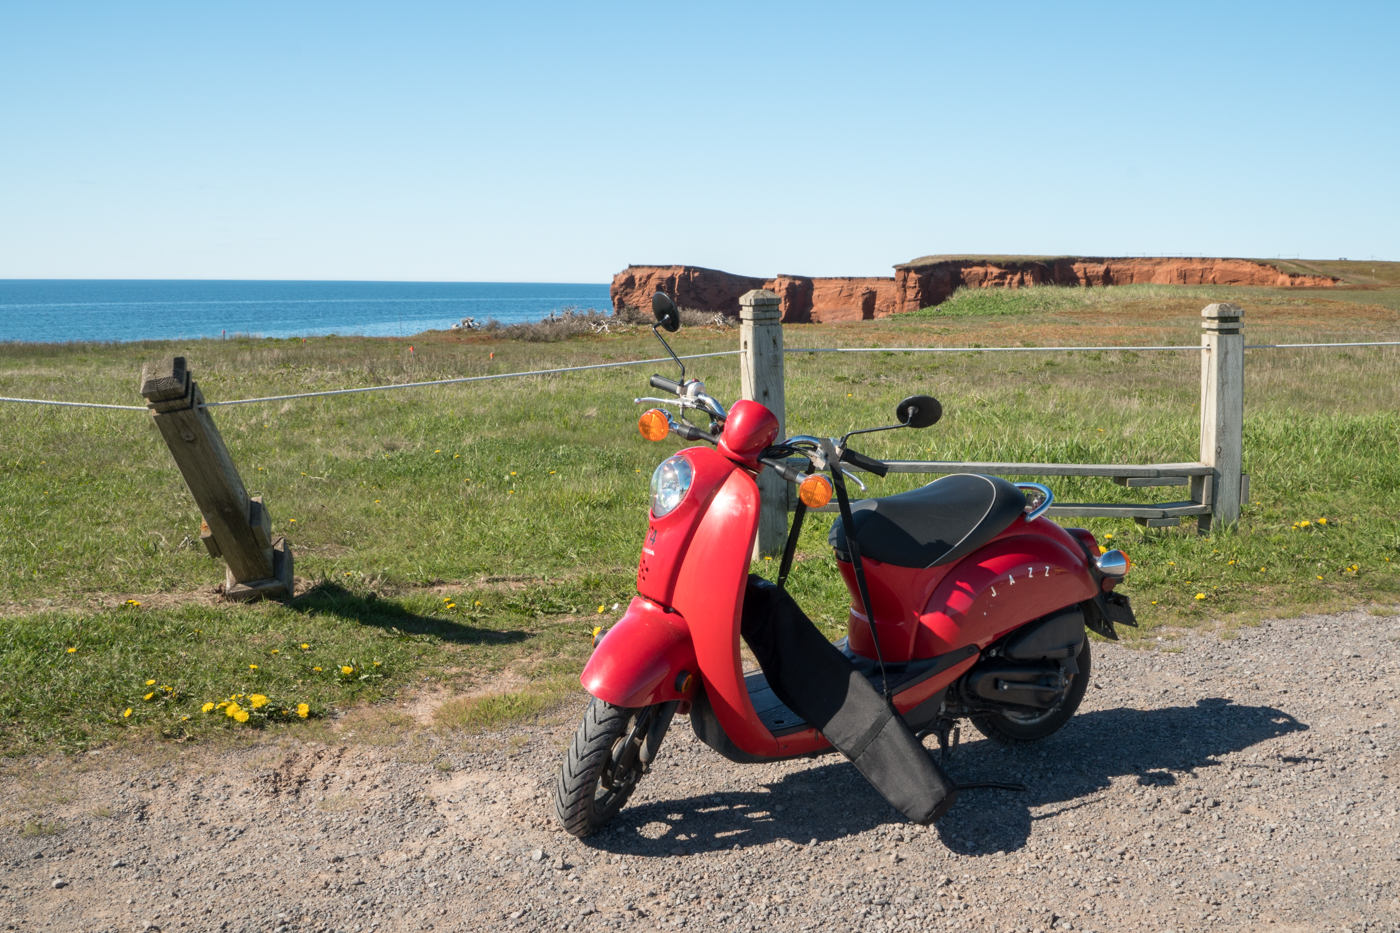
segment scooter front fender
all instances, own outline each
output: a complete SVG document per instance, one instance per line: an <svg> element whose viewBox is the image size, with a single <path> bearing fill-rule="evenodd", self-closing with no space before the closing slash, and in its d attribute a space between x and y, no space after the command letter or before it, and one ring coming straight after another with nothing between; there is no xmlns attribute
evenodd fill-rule
<svg viewBox="0 0 1400 933"><path fill-rule="evenodd" d="M600 640L582 673L581 682L590 694L616 706L635 708L676 700L688 701L694 697L696 685L699 681L695 650L688 625L680 614L639 596L633 598L622 618Z"/></svg>

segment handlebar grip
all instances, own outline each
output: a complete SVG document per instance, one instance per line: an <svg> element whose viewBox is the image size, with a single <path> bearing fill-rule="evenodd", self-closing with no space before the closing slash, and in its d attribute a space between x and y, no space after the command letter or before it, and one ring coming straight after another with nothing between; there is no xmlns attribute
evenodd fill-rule
<svg viewBox="0 0 1400 933"><path fill-rule="evenodd" d="M668 379L657 374L653 374L650 378L650 385L655 388L663 390L679 396L682 394L682 387L681 383Z"/></svg>
<svg viewBox="0 0 1400 933"><path fill-rule="evenodd" d="M852 465L880 477L886 476L889 471L888 465L883 462L866 456L848 448L842 452L841 461Z"/></svg>
<svg viewBox="0 0 1400 933"><path fill-rule="evenodd" d="M714 438L707 432L695 426L679 422L676 422L672 428L673 432L682 438L689 441L705 441L714 442Z"/></svg>
<svg viewBox="0 0 1400 933"><path fill-rule="evenodd" d="M766 458L762 458L758 461L763 465L775 471L785 480L790 483L800 483L804 478L803 474L782 461Z"/></svg>

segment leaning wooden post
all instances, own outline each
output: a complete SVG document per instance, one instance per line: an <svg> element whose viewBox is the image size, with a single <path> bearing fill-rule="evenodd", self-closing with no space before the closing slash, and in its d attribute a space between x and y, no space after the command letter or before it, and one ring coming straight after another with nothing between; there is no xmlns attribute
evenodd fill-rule
<svg viewBox="0 0 1400 933"><path fill-rule="evenodd" d="M285 594L293 594L293 558L284 537L271 538L271 520L261 498L249 496L218 430L204 405L202 393L191 377L183 357L174 357L143 367L141 390L156 423L202 514L201 538L212 557L223 557L227 565L225 597L233 600L248 600Z"/></svg>
<svg viewBox="0 0 1400 933"><path fill-rule="evenodd" d="M740 298L741 396L765 404L776 416L779 423L779 439L786 437L783 350L780 297L772 291L761 289L748 292ZM787 483L771 471L764 471L758 482L762 499L754 558L781 553L787 532L789 488Z"/></svg>
<svg viewBox="0 0 1400 933"><path fill-rule="evenodd" d="M1212 513L1199 519L1199 531L1206 534L1217 525L1231 526L1238 523L1242 498L1244 338L1242 332L1242 309L1235 304L1219 303L1206 306L1202 312L1200 457L1202 462L1214 468L1207 491L1205 483L1193 484L1193 498L1212 503Z"/></svg>

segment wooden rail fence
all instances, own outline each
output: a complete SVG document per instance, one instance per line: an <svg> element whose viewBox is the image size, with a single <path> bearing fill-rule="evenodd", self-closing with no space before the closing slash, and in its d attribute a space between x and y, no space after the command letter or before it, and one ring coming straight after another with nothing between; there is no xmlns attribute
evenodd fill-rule
<svg viewBox="0 0 1400 933"><path fill-rule="evenodd" d="M1183 518L1195 517L1202 535L1217 527L1235 525L1248 495L1248 476L1243 473L1243 384L1244 344L1241 308L1229 303L1215 303L1202 309L1200 432L1199 461L1130 465L1003 462L890 461L890 472L931 474L974 473L1013 476L1084 476L1109 478L1126 488L1188 487L1188 499L1162 503L1054 503L1048 512L1053 516L1131 518L1148 527L1178 526ZM773 409L785 429L785 405L783 392L782 327L777 312L779 297L769 290L754 290L741 297L741 381L743 397L758 400ZM785 483L779 495L765 485L757 551L768 555L781 551L786 531L786 513L790 507Z"/></svg>

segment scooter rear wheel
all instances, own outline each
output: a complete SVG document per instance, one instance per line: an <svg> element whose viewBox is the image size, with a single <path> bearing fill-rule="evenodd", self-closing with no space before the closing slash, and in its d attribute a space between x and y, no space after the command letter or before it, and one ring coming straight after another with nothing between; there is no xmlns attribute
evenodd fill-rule
<svg viewBox="0 0 1400 933"><path fill-rule="evenodd" d="M1058 704L1048 710L1005 711L981 713L971 717L974 727L986 737L1006 745L1021 745L1041 740L1059 730L1075 713L1082 700L1088 685L1091 672L1090 641L1086 638L1083 648L1076 658L1079 673L1072 675L1064 696Z"/></svg>
<svg viewBox="0 0 1400 933"><path fill-rule="evenodd" d="M646 768L640 759L641 747L661 707L652 706L635 709L621 707L593 698L566 754L556 786L556 813L565 830L578 838L590 836L611 821L630 797ZM665 724L657 723L659 731ZM660 734L652 740L659 742Z"/></svg>

